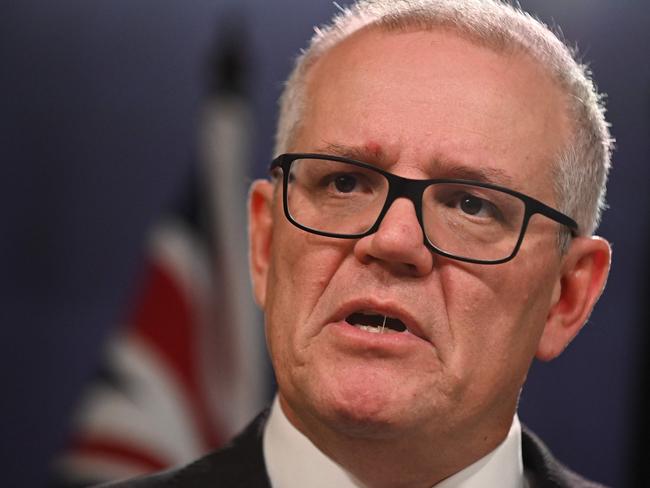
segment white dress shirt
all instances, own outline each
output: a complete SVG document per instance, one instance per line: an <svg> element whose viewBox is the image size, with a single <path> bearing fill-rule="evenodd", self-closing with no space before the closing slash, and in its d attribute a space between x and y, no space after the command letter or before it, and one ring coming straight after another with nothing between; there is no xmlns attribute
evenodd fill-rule
<svg viewBox="0 0 650 488"><path fill-rule="evenodd" d="M263 450L265 462L271 483L272 488L363 488L364 486L350 474L324 454L306 437L290 423L283 411L276 395L263 436ZM491 452L467 467L437 484L432 488L528 488L524 474L521 447L521 427L516 414L509 432L505 440Z"/></svg>

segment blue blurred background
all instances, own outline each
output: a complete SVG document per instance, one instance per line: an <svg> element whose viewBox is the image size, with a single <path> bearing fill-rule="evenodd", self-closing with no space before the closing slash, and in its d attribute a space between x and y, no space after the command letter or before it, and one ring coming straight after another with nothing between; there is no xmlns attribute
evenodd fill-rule
<svg viewBox="0 0 650 488"><path fill-rule="evenodd" d="M247 84L254 115L253 176L263 176L271 151L277 97L297 51L311 34L312 25L325 22L336 9L329 1L279 0L186 1L158 0L57 0L5 0L0 7L0 348L2 384L0 458L4 486L45 487L53 454L65 443L75 402L97 367L103 344L121 317L134 288L148 228L178 195L195 161L198 118L206 88L206 61L232 18L242 22L241 36L248 55ZM605 0L521 0L523 7L560 26L566 38L577 46L594 71L599 88L607 94L608 115L617 143L605 217L599 233L612 242L615 256L608 287L586 329L556 362L534 365L522 398L520 417L547 442L557 456L582 474L613 486L649 486L648 371L648 275L650 151L650 3L637 1Z"/></svg>

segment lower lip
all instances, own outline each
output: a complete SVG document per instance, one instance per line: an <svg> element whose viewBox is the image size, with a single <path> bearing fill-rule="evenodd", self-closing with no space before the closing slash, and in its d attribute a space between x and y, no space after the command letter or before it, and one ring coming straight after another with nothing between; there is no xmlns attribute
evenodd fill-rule
<svg viewBox="0 0 650 488"><path fill-rule="evenodd" d="M401 332L375 333L366 331L349 324L345 321L338 321L340 322L331 323L326 327L337 338L343 340L346 345L352 347L359 347L365 350L372 349L379 349L386 350L395 349L396 353L400 349L425 345L433 348L432 344L412 334L407 331Z"/></svg>

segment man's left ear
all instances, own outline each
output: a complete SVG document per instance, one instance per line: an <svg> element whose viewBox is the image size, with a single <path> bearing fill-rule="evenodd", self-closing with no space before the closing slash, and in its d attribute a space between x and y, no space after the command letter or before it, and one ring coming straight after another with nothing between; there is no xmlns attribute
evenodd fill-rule
<svg viewBox="0 0 650 488"><path fill-rule="evenodd" d="M536 355L539 360L549 361L558 356L578 333L587 320L595 304L603 291L609 271L611 259L611 249L609 244L605 239L595 237L577 237L573 239L569 248L564 256L560 275L553 294L553 303L548 315L543 333L538 344Z"/></svg>

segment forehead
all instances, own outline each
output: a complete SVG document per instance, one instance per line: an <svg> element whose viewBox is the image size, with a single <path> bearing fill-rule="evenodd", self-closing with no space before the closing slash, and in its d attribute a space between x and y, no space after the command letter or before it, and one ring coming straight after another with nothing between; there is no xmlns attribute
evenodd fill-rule
<svg viewBox="0 0 650 488"><path fill-rule="evenodd" d="M449 166L484 166L509 175L523 191L541 182L550 187L553 162L566 143L568 131L567 111L563 94L550 77L531 59L518 52L502 52L475 43L447 29L397 32L371 27L359 31L334 47L313 64L307 76L307 101L303 118L293 145L295 150L316 150L326 147L343 146L368 155L365 159L380 159L382 164L400 166L400 170L427 173L445 170Z"/></svg>

